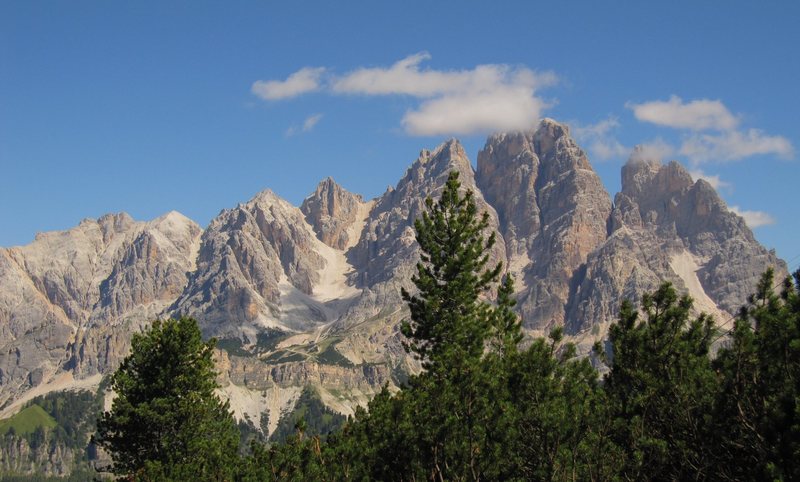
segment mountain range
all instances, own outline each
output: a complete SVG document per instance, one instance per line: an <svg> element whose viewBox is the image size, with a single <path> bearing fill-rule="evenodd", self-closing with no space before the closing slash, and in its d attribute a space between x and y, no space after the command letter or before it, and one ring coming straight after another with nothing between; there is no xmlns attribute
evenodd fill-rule
<svg viewBox="0 0 800 482"><path fill-rule="evenodd" d="M782 277L787 264L758 243L742 218L730 210L709 183L692 177L677 161L663 164L637 149L622 170L622 187L613 200L566 126L546 118L532 131L490 135L474 167L458 140L450 139L433 150L423 150L396 185L375 199L366 200L327 178L297 207L266 189L248 201L221 212L204 228L175 211L148 222L135 221L124 212L87 220L67 231L40 233L30 245L0 249L0 419L10 415L32 397L55 390L97 387L103 375L112 372L128 352L132 334L141 331L153 318L186 315L197 319L205 336L218 338L219 380L237 418L247 420L268 433L274 431L282 414L289 412L306 386L314 387L327 407L347 415L386 385L395 386L419 367L403 350L399 324L408 313L400 295L401 287L409 288L419 259L412 222L424 211L424 198L438 196L450 171L457 170L463 189L472 191L479 209L489 214L490 228L498 233L490 258L515 277L519 312L526 333L536 337L559 325L585 356L595 342L603 341L623 299L635 301L666 279L694 298L696 309L713 314L719 324L727 323L753 290L762 272L772 265Z"/></svg>

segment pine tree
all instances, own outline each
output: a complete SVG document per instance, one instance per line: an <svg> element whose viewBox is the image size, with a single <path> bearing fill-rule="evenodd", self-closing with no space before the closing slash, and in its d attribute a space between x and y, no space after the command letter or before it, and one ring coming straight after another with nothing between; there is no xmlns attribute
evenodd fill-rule
<svg viewBox="0 0 800 482"><path fill-rule="evenodd" d="M498 427L503 426L501 406L495 397L504 381L501 364L487 360L488 353L511 355L521 339L518 317L512 312L513 279L507 278L500 287L498 306L494 307L482 298L498 280L503 265L489 266L489 254L495 242L495 233L484 236L489 224L487 212L479 215L472 191L461 194L458 172L450 173L439 200L426 199L427 211L414 224L422 258L412 280L418 291L413 295L404 290L402 294L410 309L412 319L402 325L402 332L408 339L407 349L417 355L426 372L409 380L409 390L398 400L413 417L395 419L408 426L409 442L419 454L413 476L419 478L440 478L456 480L477 480L502 471L493 470L505 437L498 433Z"/></svg>
<svg viewBox="0 0 800 482"><path fill-rule="evenodd" d="M646 318L640 321L639 314L628 301L623 302L618 322L611 326L609 334L613 358L611 370L605 378L605 392L608 397L612 420L612 436L617 445L626 451L626 463L621 469L624 478L635 480L677 480L702 479L708 476L710 465L708 444L710 429L708 421L712 409L717 380L712 368L709 353L713 329L713 320L705 314L690 320L691 298L685 296L679 299L672 285L666 282L655 293L644 295L642 305Z"/></svg>
<svg viewBox="0 0 800 482"><path fill-rule="evenodd" d="M112 377L111 387L116 394L111 411L105 412L98 421L97 442L112 454L114 473L140 480L232 480L236 466L239 434L227 402L221 402L214 392L218 388L212 356L215 340L203 341L196 321L188 317L177 320L154 321L149 329L133 336L131 352Z"/></svg>
<svg viewBox="0 0 800 482"><path fill-rule="evenodd" d="M431 197L425 199L427 210L415 223L416 238L421 250L421 260L417 266L417 274L411 279L419 292L412 295L404 289L401 294L411 310L411 320L402 324L402 332L411 342L406 346L421 359L425 370L437 374L465 364L473 363L482 357L491 328L488 304L478 299L497 280L502 269L501 262L488 270L489 253L495 242L495 232L486 239L484 233L488 226L488 213L483 213L479 218L472 191L467 191L463 197L459 193L458 171L452 171L449 176L439 201L435 203Z"/></svg>
<svg viewBox="0 0 800 482"><path fill-rule="evenodd" d="M715 467L720 475L733 480L800 480L800 293L800 270L794 276L794 281L785 279L780 295L773 293L774 272L771 268L763 276L754 295L736 320L729 346L721 350L714 364L723 377L715 413L715 451L718 462Z"/></svg>

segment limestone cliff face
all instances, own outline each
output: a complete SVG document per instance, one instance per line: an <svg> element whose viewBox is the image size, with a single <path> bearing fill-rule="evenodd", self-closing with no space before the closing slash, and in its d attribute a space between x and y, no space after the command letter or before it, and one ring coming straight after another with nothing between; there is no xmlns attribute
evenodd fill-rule
<svg viewBox="0 0 800 482"><path fill-rule="evenodd" d="M21 437L6 435L0 444L0 473L29 474L42 474L52 476L66 476L71 473L74 460L79 459L82 454L60 443L52 442L32 447L27 440Z"/></svg>
<svg viewBox="0 0 800 482"><path fill-rule="evenodd" d="M617 194L611 218L611 235L589 256L585 272L569 307L569 327L573 333L586 332L594 325L615 319L620 299L640 300L642 293L652 290L667 279L694 298L696 308L714 315L719 322L725 322L746 300L747 295L754 291L758 278L768 266L776 267L779 275L786 275L786 264L760 245L742 219L730 211L711 186L703 180L694 181L686 170L675 161L664 165L656 161L638 159L637 152L622 170L622 191Z"/></svg>
<svg viewBox="0 0 800 482"><path fill-rule="evenodd" d="M328 177L319 184L313 194L306 198L300 207L307 221L313 228L319 239L327 245L340 250L344 250L356 242L360 234L359 227L357 223L363 219L363 210L367 204L360 195L350 193L337 184L332 178Z"/></svg>
<svg viewBox="0 0 800 482"><path fill-rule="evenodd" d="M124 213L104 216L97 220L84 220L75 228L65 231L39 234L31 245L0 250L0 400L0 404L31 388L46 382L57 372L67 370L80 377L111 369L127 351L130 333L171 303L186 285L188 272L192 269L201 230L198 225L178 213L173 212L150 222L136 222Z"/></svg>
<svg viewBox="0 0 800 482"><path fill-rule="evenodd" d="M317 251L318 242L300 210L268 190L258 194L249 202L223 212L214 219L203 234L196 270L191 276L188 286L170 309L173 314L193 316L198 319L205 334L209 336L244 338L254 341L258 332L268 328L289 330L306 329L325 319L320 313L316 313L309 307L307 319L289 319L283 315L283 304L296 293L300 296L312 294L313 286L321 280L319 271L325 267L325 260Z"/></svg>
<svg viewBox="0 0 800 482"><path fill-rule="evenodd" d="M590 253L606 239L608 219L611 211L611 200L584 153L570 137L566 127L550 120L544 120L537 130L523 133L501 134L491 136L478 156L478 183L488 202L497 209L502 234L506 244L509 270L515 275L519 292L519 306L525 326L532 329L543 329L565 323L565 308L569 300L571 283Z"/></svg>
<svg viewBox="0 0 800 482"><path fill-rule="evenodd" d="M344 338L336 347L354 363L372 363L385 362L396 367L401 365L405 371L416 369L403 350L398 325L408 312L400 296L401 287L414 291L410 280L415 271L419 256L413 228L414 220L420 217L425 208L425 198L430 197L436 199L440 194L451 171L458 171L462 191L472 191L478 210L489 214L489 230L497 231L499 223L495 210L488 204L476 183L473 168L461 144L453 138L432 150L423 150L394 188L389 189L377 199L365 222L358 243L346 253L354 269L349 279L362 290L359 298L331 328L331 333ZM490 265L506 261L505 244L500 235L490 255Z"/></svg>
<svg viewBox="0 0 800 482"><path fill-rule="evenodd" d="M486 201L476 184L473 168L461 144L453 138L431 151L424 149L395 187L390 189L379 198L366 221L366 225L357 244L348 254L348 258L356 269L357 285L369 287L398 278L409 280L418 259L417 245L414 239L413 223L425 209L424 202L427 197L438 197L446 182L450 172L454 170L458 172L462 190L472 190L479 211L489 212L490 230L496 230L499 224L496 212ZM504 243L500 239L491 256L496 260L505 260Z"/></svg>

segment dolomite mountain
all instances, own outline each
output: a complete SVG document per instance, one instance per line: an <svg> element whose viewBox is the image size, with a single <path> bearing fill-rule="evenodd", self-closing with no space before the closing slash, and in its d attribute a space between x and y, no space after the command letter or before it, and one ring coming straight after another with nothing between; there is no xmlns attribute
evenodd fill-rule
<svg viewBox="0 0 800 482"><path fill-rule="evenodd" d="M327 179L297 208L266 189L247 202L223 211L204 229L175 211L150 222L136 222L125 214L106 215L66 231L41 234L28 246L0 249L0 417L8 416L36 394L73 387L96 387L103 375L113 371L128 351L130 337L155 317L187 315L197 319L205 335L221 339L217 357L219 380L236 416L272 432L282 414L290 410L305 386L312 385L328 406L347 415L387 384L393 385L419 367L402 350L399 323L407 314L399 289L410 287L418 256L412 221L422 213L426 196L437 197L451 169L459 171L462 188L472 190L479 208L489 214L490 227L499 234L490 258L515 276L519 311L526 331L536 336L559 324L584 353L605 336L623 298L635 300L667 279L695 299L697 308L725 322L753 290L760 275L770 265L785 275L786 264L759 244L740 216L732 214L708 182L693 179L681 165L644 159L638 150L622 170L622 190L612 201L585 154L561 124L545 118L535 131L492 135L478 155L476 171L458 140L448 140L432 151L423 150L397 184L369 202Z"/></svg>

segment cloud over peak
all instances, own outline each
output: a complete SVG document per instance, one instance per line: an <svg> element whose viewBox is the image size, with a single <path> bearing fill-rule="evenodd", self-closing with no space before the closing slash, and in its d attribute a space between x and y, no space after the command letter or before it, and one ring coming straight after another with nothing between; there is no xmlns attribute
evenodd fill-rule
<svg viewBox="0 0 800 482"><path fill-rule="evenodd" d="M742 210L737 206L730 206L730 211L744 219L747 226L753 229L763 226L775 224L776 220L769 214L763 211L749 210Z"/></svg>
<svg viewBox="0 0 800 482"><path fill-rule="evenodd" d="M719 100L700 99L686 102L674 95L667 101L651 101L638 104L629 102L625 106L632 110L637 120L657 125L683 130L685 135L677 152L689 159L695 165L707 162L722 162L733 161L758 155L773 155L790 160L794 154L794 149L790 141L781 136L769 135L758 129L743 129L739 127L741 116L735 115Z"/></svg>
<svg viewBox="0 0 800 482"><path fill-rule="evenodd" d="M758 129L750 129L746 131L731 131L720 134L697 134L685 140L681 145L680 153L697 163L712 161L733 161L757 155L773 154L784 159L792 159L794 152L792 144L785 138L781 136L771 136Z"/></svg>
<svg viewBox="0 0 800 482"><path fill-rule="evenodd" d="M684 103L682 99L674 95L668 101L651 101L638 104L628 102L625 106L633 111L634 115L638 120L668 127L698 131L705 130L728 130L736 128L739 122L739 118L733 115L720 100L699 99Z"/></svg>
<svg viewBox="0 0 800 482"><path fill-rule="evenodd" d="M354 95L377 96L404 95L419 99L419 104L406 112L400 123L407 134L420 136L468 134L527 129L534 127L549 104L537 95L538 89L555 84L558 78L552 73L538 73L526 67L515 67L499 64L485 64L463 70L439 70L420 67L423 62L432 59L428 52L421 52L402 59L387 67L362 67L340 76L331 76L323 80L324 69L305 68L291 75L284 81L257 81L253 86L253 92L266 100L285 99L316 90L324 90L333 95Z"/></svg>

